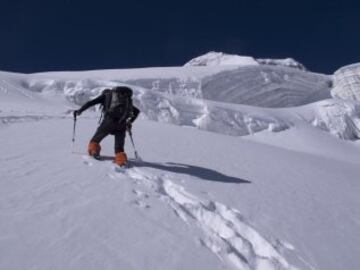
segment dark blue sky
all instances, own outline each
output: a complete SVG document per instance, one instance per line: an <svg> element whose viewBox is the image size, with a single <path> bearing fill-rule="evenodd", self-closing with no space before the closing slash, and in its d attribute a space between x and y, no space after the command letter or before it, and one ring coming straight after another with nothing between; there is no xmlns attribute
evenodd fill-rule
<svg viewBox="0 0 360 270"><path fill-rule="evenodd" d="M55 70L72 70L182 65L192 58L211 50L261 57L277 58L292 57L303 63L310 70L327 73L331 73L342 65L360 61L360 6L357 1L307 0L292 1L240 0L199 1L195 0L168 1L134 0L103 1L64 0L60 1L0 0L0 70L23 72L33 72Z"/></svg>

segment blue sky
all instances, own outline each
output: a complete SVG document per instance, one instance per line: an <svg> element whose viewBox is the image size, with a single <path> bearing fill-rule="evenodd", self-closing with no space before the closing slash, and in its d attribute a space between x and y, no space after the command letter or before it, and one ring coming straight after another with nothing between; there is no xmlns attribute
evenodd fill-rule
<svg viewBox="0 0 360 270"><path fill-rule="evenodd" d="M159 66L178 66L199 55L213 50L252 56L260 58L278 58L293 57L313 71L331 73L340 66L360 61L360 46L359 23L360 5L355 1L306 1L225 0L219 1L148 1L133 0L123 1L86 1L80 0L44 1L2 0L0 4L0 70L23 72L27 73L52 70L73 70Z"/></svg>

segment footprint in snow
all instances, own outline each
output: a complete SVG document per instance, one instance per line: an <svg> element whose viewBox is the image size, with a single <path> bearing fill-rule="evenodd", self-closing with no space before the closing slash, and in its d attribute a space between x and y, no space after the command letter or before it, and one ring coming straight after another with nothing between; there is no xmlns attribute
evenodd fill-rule
<svg viewBox="0 0 360 270"><path fill-rule="evenodd" d="M135 200L134 199L133 204L140 208L145 209L150 209L150 205L149 205L145 202L141 200Z"/></svg>
<svg viewBox="0 0 360 270"><path fill-rule="evenodd" d="M149 195L146 193L139 190L134 189L132 190L133 194L134 194L138 197L141 198L145 198L145 199L149 198Z"/></svg>
<svg viewBox="0 0 360 270"><path fill-rule="evenodd" d="M139 207L145 209L149 209L150 207L150 205L145 202L144 199L148 199L149 197L149 195L148 194L144 192L139 190L133 189L132 192L138 199L135 199L132 203Z"/></svg>
<svg viewBox="0 0 360 270"><path fill-rule="evenodd" d="M83 157L83 162L85 165L92 166L93 165L93 161L92 163L88 157Z"/></svg>

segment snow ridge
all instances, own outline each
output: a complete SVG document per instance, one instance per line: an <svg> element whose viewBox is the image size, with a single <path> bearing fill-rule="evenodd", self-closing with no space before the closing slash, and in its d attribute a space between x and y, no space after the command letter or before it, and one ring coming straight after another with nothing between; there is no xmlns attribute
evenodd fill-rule
<svg viewBox="0 0 360 270"><path fill-rule="evenodd" d="M246 65L258 65L257 61L253 58L252 57L235 55L226 54L221 52L216 52L212 51L193 59L188 62L184 65L185 67L190 66L208 66L229 65L239 65L237 66Z"/></svg>
<svg viewBox="0 0 360 270"><path fill-rule="evenodd" d="M195 58L191 60L184 65L185 67L192 66L221 66L234 65L238 66L261 65L270 65L287 67L296 69L306 71L306 69L304 65L297 61L292 58L278 59L256 59L252 57L248 56L242 56L234 54L228 54L220 52L210 51L210 52Z"/></svg>
<svg viewBox="0 0 360 270"><path fill-rule="evenodd" d="M292 58L278 59L258 59L260 58L256 59L257 62L263 65L268 65L283 66L297 69L305 71L307 70L305 66Z"/></svg>

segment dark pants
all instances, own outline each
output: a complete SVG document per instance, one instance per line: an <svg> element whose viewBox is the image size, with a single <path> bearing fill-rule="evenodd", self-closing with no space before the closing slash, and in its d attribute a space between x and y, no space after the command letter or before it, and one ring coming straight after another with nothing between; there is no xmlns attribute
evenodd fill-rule
<svg viewBox="0 0 360 270"><path fill-rule="evenodd" d="M113 119L109 117L105 117L98 128L97 129L94 135L91 140L91 142L93 142L100 143L106 136L111 135L109 134L114 135L115 139L115 153L124 152L124 148L126 131L126 125L125 121L120 123Z"/></svg>

